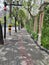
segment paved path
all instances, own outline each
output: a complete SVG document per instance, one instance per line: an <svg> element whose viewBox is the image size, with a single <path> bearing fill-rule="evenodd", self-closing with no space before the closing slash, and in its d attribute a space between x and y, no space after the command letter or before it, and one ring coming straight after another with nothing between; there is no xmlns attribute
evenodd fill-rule
<svg viewBox="0 0 49 65"><path fill-rule="evenodd" d="M13 30L12 35L12 36L7 35L7 39L5 41L5 45L4 46L0 46L0 65L49 65L49 56L46 52L42 51L38 48L34 42L30 37L30 36L25 29L23 29L17 33L16 34Z"/></svg>

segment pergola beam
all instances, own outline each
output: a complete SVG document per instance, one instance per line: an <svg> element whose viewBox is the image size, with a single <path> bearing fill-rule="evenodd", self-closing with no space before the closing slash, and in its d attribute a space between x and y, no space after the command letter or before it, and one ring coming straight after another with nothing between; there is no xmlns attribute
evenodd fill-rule
<svg viewBox="0 0 49 65"><path fill-rule="evenodd" d="M22 6L22 4L16 4L12 3L8 4L5 2L3 3L7 6L13 5L14 6Z"/></svg>

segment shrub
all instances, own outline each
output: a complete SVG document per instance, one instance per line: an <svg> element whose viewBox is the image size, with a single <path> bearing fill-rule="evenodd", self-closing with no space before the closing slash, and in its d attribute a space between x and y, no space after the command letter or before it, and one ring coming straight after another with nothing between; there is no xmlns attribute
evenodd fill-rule
<svg viewBox="0 0 49 65"><path fill-rule="evenodd" d="M33 37L36 42L38 37L37 33L33 32L32 33L32 37Z"/></svg>
<svg viewBox="0 0 49 65"><path fill-rule="evenodd" d="M48 49L49 49L49 7L48 5L45 9L44 21L43 25L42 32L41 42L44 47Z"/></svg>

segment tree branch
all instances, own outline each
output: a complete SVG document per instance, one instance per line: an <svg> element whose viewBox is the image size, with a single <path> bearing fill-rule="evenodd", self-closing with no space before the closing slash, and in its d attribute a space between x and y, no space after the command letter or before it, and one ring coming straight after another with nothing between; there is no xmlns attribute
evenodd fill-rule
<svg viewBox="0 0 49 65"><path fill-rule="evenodd" d="M29 13L32 18L33 16L30 11L29 8L24 7Z"/></svg>

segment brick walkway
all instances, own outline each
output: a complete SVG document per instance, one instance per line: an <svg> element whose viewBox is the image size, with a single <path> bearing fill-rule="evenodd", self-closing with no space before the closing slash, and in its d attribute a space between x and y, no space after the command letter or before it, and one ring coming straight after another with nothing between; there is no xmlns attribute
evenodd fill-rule
<svg viewBox="0 0 49 65"><path fill-rule="evenodd" d="M34 42L30 37L30 36L25 29L23 29L17 33L13 32L12 31L12 36L7 35L7 39L5 41L5 45L4 46L0 46L0 65L49 65L49 55L45 52L39 49Z"/></svg>

